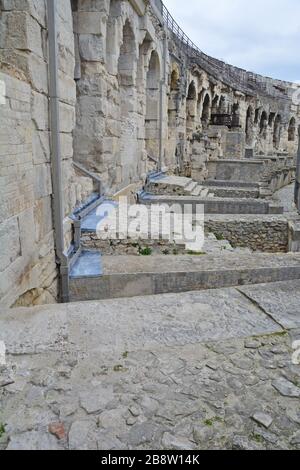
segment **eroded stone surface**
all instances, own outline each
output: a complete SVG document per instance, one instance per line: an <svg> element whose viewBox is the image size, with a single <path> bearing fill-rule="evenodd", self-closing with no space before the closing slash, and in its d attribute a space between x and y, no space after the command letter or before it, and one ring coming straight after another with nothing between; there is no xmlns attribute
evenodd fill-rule
<svg viewBox="0 0 300 470"><path fill-rule="evenodd" d="M5 448L120 449L299 449L299 367L292 364L292 341L300 334L300 330L285 331L259 308L235 289L224 289L215 291L143 298L67 305L68 314L62 317L65 335L61 343L54 332L63 326L52 319L53 308L28 311L27 321L34 332L31 337L31 349L21 347L21 334L13 341L9 331L18 326L23 310L12 311L2 319L3 331L9 340L8 361L10 366L14 365L15 383L0 389L1 422L5 427L5 437L1 444ZM46 342L45 348L36 350L35 343L39 345L45 323L53 332Z"/></svg>

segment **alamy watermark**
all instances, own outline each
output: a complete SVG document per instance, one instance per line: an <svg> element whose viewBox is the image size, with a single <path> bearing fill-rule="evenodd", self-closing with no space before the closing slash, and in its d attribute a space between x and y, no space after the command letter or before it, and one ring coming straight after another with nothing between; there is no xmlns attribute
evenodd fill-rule
<svg viewBox="0 0 300 470"><path fill-rule="evenodd" d="M204 243L204 206L201 204L175 204L171 205L165 204L153 204L149 205L137 204L129 204L127 197L121 197L116 205L112 200L100 205L97 211L97 217L99 221L97 225L97 237L102 240L129 240L136 241L151 240L155 241L160 240L177 243L176 242L185 244L187 250L199 251L202 250Z"/></svg>

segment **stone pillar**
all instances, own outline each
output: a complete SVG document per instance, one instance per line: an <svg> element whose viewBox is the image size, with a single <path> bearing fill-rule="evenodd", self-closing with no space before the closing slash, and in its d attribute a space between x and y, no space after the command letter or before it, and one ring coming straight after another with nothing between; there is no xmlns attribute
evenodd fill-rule
<svg viewBox="0 0 300 470"><path fill-rule="evenodd" d="M300 212L300 125L298 128L298 144L297 163L296 180L295 185L295 203L297 207L299 214Z"/></svg>

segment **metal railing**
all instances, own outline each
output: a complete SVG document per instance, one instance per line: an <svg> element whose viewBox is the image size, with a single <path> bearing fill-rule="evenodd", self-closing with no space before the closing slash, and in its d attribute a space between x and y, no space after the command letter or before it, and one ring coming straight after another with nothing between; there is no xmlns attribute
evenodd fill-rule
<svg viewBox="0 0 300 470"><path fill-rule="evenodd" d="M164 4L162 0L152 0L157 10L161 13L164 23L172 34L174 39L182 50L183 49L189 58L195 61L198 65L215 78L232 87L236 86L240 90L249 94L259 91L260 93L270 95L279 98L287 98L286 93L281 92L272 86L267 86L272 84L272 79L253 73L226 63L226 62L212 57L204 53L188 36L178 24Z"/></svg>
<svg viewBox="0 0 300 470"><path fill-rule="evenodd" d="M102 196L102 190L103 190L102 186L102 182L100 178L93 173L88 170L78 163L74 161L73 160L73 165L75 169L76 169L84 175L92 179L96 187L97 193L100 195L98 196Z"/></svg>

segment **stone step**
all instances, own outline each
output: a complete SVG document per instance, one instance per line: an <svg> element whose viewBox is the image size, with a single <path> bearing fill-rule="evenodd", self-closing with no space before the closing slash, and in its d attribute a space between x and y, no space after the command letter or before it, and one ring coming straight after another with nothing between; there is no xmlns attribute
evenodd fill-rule
<svg viewBox="0 0 300 470"><path fill-rule="evenodd" d="M204 193L204 191L201 185L196 184L196 186L192 192L191 195L194 196L199 197L197 196L206 197L201 195Z"/></svg>
<svg viewBox="0 0 300 470"><path fill-rule="evenodd" d="M202 188L200 195L201 198L206 198L210 196L213 197L213 196L209 189L205 188L204 189Z"/></svg>
<svg viewBox="0 0 300 470"><path fill-rule="evenodd" d="M183 206L185 205L189 205L193 207L193 211L195 211L197 205L203 205L205 214L262 214L267 215L271 213L283 214L283 207L262 199L249 199L243 198L239 199L235 198L222 198L212 197L212 194L208 194L209 197L204 197L190 196L166 195L155 195L147 193L141 193L138 198L139 203L152 205L153 204L178 204ZM270 213L270 205L272 207Z"/></svg>
<svg viewBox="0 0 300 470"><path fill-rule="evenodd" d="M192 180L185 188L185 192L189 194L193 194L193 193L198 187L198 183Z"/></svg>
<svg viewBox="0 0 300 470"><path fill-rule="evenodd" d="M104 256L99 261L99 252L83 252L81 258L88 257L87 262L77 261L84 267L80 273L79 263L70 276L70 301L100 300L104 299L175 293L226 287L256 284L300 279L300 254L282 254L274 255L257 253L235 255L231 253L215 256L210 255L196 256L150 256L146 257L128 256ZM96 271L86 274L85 265L94 266ZM95 262L91 259L95 255Z"/></svg>
<svg viewBox="0 0 300 470"><path fill-rule="evenodd" d="M209 186L210 191L214 191L215 197L229 198L246 199L258 199L260 195L259 189L257 188L245 188L232 187L212 186L213 185Z"/></svg>

